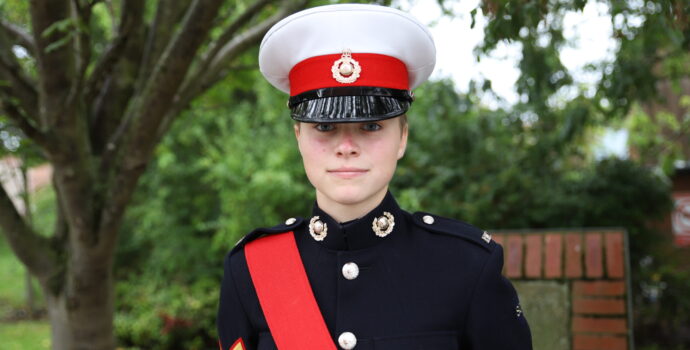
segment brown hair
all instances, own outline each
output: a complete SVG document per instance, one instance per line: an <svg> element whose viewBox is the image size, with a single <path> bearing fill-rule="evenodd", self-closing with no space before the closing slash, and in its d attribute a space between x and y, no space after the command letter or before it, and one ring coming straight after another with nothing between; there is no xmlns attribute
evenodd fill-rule
<svg viewBox="0 0 690 350"><path fill-rule="evenodd" d="M408 124L407 115L405 114L401 114L399 118L400 118L399 120L401 128L402 131Z"/></svg>
<svg viewBox="0 0 690 350"><path fill-rule="evenodd" d="M408 121L407 116L406 114L403 114L399 116L399 122L401 131L405 129L408 125ZM296 124L297 128L300 128L300 121L293 120L295 126Z"/></svg>

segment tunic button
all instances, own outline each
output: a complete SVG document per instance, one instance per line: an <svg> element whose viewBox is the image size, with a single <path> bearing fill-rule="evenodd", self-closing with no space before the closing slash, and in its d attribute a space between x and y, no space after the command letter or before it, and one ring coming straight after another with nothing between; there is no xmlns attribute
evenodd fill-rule
<svg viewBox="0 0 690 350"><path fill-rule="evenodd" d="M285 221L285 225L291 225L295 223L296 221L296 219L294 218L290 218Z"/></svg>
<svg viewBox="0 0 690 350"><path fill-rule="evenodd" d="M425 215L422 219L423 219L423 222L430 225L434 223L434 221L435 221L433 217L429 215Z"/></svg>
<svg viewBox="0 0 690 350"><path fill-rule="evenodd" d="M359 274L359 268L357 264L353 262L349 262L345 264L344 264L342 268L342 273L344 277L348 280L353 280L357 278Z"/></svg>
<svg viewBox="0 0 690 350"><path fill-rule="evenodd" d="M350 332L344 332L338 337L338 342L341 348L347 350L352 349L356 346L357 340L354 334Z"/></svg>

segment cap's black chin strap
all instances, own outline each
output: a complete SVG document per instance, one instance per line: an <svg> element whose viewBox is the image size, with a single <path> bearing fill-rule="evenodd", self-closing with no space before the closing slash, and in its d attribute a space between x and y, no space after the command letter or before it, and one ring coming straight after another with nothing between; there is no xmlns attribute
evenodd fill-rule
<svg viewBox="0 0 690 350"><path fill-rule="evenodd" d="M288 107L291 108L305 101L328 97L347 96L369 96L390 97L405 101L412 102L414 99L413 91L377 87L355 86L345 86L339 87L324 88L307 91L295 96L290 97L288 101Z"/></svg>

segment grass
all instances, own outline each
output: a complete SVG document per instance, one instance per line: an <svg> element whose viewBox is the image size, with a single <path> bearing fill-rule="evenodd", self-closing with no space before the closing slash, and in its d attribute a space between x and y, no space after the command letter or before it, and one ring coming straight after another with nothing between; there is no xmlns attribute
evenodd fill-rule
<svg viewBox="0 0 690 350"><path fill-rule="evenodd" d="M10 250L4 237L0 237L0 319L6 319L13 316L19 310L25 309L24 293L25 287L25 270ZM44 320L37 321L0 321L0 338L2 343L0 347L4 350L37 350L50 349L50 328L48 322ZM41 304L40 292L36 288L36 296L37 304Z"/></svg>
<svg viewBox="0 0 690 350"><path fill-rule="evenodd" d="M12 252L3 234L0 232L0 348L4 350L41 350L50 348L50 326L46 320L16 320L18 315L26 314L25 289L26 270ZM35 303L37 308L44 308L43 297L36 281L34 281ZM47 222L40 221L53 221L41 212L35 213L36 223L47 227ZM42 195L51 201L52 192Z"/></svg>
<svg viewBox="0 0 690 350"><path fill-rule="evenodd" d="M14 310L25 308L24 294L25 290L25 278L26 270L12 253L4 237L0 237L0 319L4 319L10 316Z"/></svg>
<svg viewBox="0 0 690 350"><path fill-rule="evenodd" d="M44 350L50 348L50 325L45 321L21 321L9 323L0 323L0 339L2 339L2 350Z"/></svg>
<svg viewBox="0 0 690 350"><path fill-rule="evenodd" d="M25 295L26 289L26 270L14 255L2 233L0 233L0 320L5 320L9 317L13 316L16 310L26 309ZM53 190L49 188L44 188L32 195L31 202L33 223L33 227L42 235L47 235L53 225L54 219L54 209L55 195ZM37 282L34 278L34 291L36 307L40 308L44 307L40 289Z"/></svg>
<svg viewBox="0 0 690 350"><path fill-rule="evenodd" d="M46 320L30 321L3 321L14 316L18 310L25 310L26 306L24 298L25 284L25 269L13 254L4 238L0 236L0 321L0 338L2 343L0 347L4 350L37 350L50 349L50 326ZM36 287L36 303L42 306L40 291Z"/></svg>

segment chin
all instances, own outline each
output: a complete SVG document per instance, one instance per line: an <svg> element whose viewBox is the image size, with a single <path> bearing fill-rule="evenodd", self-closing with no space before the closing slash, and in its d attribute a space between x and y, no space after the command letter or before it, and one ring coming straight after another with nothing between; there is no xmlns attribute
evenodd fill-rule
<svg viewBox="0 0 690 350"><path fill-rule="evenodd" d="M381 189L362 188L359 186L345 186L334 188L332 187L325 191L321 191L323 195L329 198L331 201L336 202L342 205L357 205L365 202L381 193Z"/></svg>
<svg viewBox="0 0 690 350"><path fill-rule="evenodd" d="M344 205L352 205L357 204L365 200L368 197L360 191L349 189L342 190L338 190L328 191L323 192L326 196L330 198L331 200Z"/></svg>

